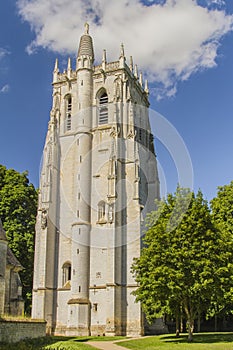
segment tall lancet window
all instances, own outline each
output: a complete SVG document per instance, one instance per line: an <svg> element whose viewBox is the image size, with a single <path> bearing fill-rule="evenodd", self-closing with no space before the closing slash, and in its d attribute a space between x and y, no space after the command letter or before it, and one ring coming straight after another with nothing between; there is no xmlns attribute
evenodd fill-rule
<svg viewBox="0 0 233 350"><path fill-rule="evenodd" d="M99 98L99 125L106 124L108 123L108 96L106 92L103 92Z"/></svg>
<svg viewBox="0 0 233 350"><path fill-rule="evenodd" d="M62 280L63 285L64 285L69 281L71 280L71 266L70 262L67 262L63 264L62 269L63 273Z"/></svg>
<svg viewBox="0 0 233 350"><path fill-rule="evenodd" d="M72 126L71 112L72 110L72 99L71 95L68 95L66 98L66 108L65 106L66 110L66 120L65 125L66 123L65 127L66 125L66 131L70 131Z"/></svg>
<svg viewBox="0 0 233 350"><path fill-rule="evenodd" d="M105 208L106 203L104 201L100 201L98 204L98 222L102 222L106 221L106 216L105 218L106 212L106 206Z"/></svg>

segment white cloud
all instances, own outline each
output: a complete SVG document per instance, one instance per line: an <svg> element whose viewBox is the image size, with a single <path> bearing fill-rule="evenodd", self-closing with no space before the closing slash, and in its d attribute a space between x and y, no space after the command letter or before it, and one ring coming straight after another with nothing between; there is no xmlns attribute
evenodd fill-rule
<svg viewBox="0 0 233 350"><path fill-rule="evenodd" d="M11 87L7 84L5 85L0 89L0 93L5 93L9 92L10 88Z"/></svg>
<svg viewBox="0 0 233 350"><path fill-rule="evenodd" d="M9 54L10 54L10 52L4 48L1 48L0 46L0 61L2 59Z"/></svg>
<svg viewBox="0 0 233 350"><path fill-rule="evenodd" d="M206 1L209 7L210 6L215 5L221 7L223 7L225 4L225 0L206 0Z"/></svg>
<svg viewBox="0 0 233 350"><path fill-rule="evenodd" d="M221 38L227 33L233 29L233 15L227 15L224 11L198 5L198 0L182 0L148 1L143 3L139 0L46 0L18 0L18 6L19 12L23 19L29 22L36 35L34 40L27 48L31 54L38 46L54 51L67 54L74 54L77 50L79 38L83 31L83 25L87 20L90 25L90 32L94 40L96 61L100 61L103 48L107 49L108 60L118 60L120 43L124 42L127 58L132 54L139 66L146 74L150 81L159 83L161 94L171 95L175 93L177 82L188 79L192 73L215 66ZM224 0L205 0L210 4L224 5Z"/></svg>

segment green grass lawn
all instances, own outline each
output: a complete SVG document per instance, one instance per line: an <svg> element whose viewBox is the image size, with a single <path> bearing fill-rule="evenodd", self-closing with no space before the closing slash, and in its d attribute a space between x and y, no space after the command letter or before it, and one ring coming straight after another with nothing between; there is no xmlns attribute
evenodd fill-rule
<svg viewBox="0 0 233 350"><path fill-rule="evenodd" d="M122 341L118 344L128 349L142 350L233 350L233 333L202 333L194 335L194 343L187 343L187 334L183 334L179 339L172 335L153 336L132 340L128 340ZM95 348L88 345L88 341L115 341L120 339L124 339L124 337L48 337L44 338L24 341L14 344L0 344L0 350L67 350L90 350Z"/></svg>
<svg viewBox="0 0 233 350"><path fill-rule="evenodd" d="M201 333L196 335L195 333L193 343L187 343L187 334L184 335L182 334L179 339L172 335L153 336L134 340L120 342L119 346L120 345L129 349L142 350L140 349L147 350L229 350L233 350L233 333Z"/></svg>

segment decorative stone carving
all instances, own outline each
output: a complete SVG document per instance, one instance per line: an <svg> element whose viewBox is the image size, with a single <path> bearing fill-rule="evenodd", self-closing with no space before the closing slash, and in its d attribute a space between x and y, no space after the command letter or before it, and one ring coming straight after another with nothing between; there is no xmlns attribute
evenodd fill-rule
<svg viewBox="0 0 233 350"><path fill-rule="evenodd" d="M133 139L135 136L135 134L132 129L130 129L127 136L128 139Z"/></svg>
<svg viewBox="0 0 233 350"><path fill-rule="evenodd" d="M119 134L120 132L120 128L118 127L117 129L114 125L111 129L110 134L111 137L116 138Z"/></svg>
<svg viewBox="0 0 233 350"><path fill-rule="evenodd" d="M41 228L44 229L47 227L47 210L43 209L41 215Z"/></svg>

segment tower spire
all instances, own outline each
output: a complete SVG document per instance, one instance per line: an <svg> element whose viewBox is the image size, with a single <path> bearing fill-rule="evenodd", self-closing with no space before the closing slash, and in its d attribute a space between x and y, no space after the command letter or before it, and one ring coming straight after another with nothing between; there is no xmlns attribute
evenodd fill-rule
<svg viewBox="0 0 233 350"><path fill-rule="evenodd" d="M88 60L88 64L87 68L91 68L93 64L94 60L94 52L92 38L89 34L89 25L90 24L86 23L85 24L84 34L81 36L79 46L78 52L77 59L76 69L83 68L84 64L84 59L86 59Z"/></svg>

